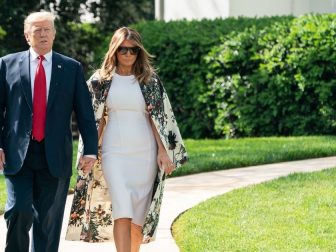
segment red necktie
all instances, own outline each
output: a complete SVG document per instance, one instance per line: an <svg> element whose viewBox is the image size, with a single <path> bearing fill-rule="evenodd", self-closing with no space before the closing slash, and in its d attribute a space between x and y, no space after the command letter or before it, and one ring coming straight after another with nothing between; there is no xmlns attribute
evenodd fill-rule
<svg viewBox="0 0 336 252"><path fill-rule="evenodd" d="M43 55L42 55L38 57L39 60L38 65L36 71L34 85L33 108L33 122L32 135L35 140L40 141L44 139L45 132L46 116L46 77L44 68L42 63L44 59L45 59Z"/></svg>

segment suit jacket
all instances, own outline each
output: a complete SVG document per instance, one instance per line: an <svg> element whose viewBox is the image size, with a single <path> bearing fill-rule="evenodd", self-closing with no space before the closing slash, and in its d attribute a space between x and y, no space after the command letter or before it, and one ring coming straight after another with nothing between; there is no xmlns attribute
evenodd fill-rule
<svg viewBox="0 0 336 252"><path fill-rule="evenodd" d="M80 63L70 58L55 52L52 53L52 71L47 106L47 110L45 134L45 150L48 166L51 174L56 177L70 177L72 169L72 142L71 119L72 112L75 111L79 129L83 139L84 145L84 154L97 154L97 130L96 130L93 110L91 104L91 98L87 87L82 68ZM4 175L14 175L19 172L23 164L31 137L33 108L32 105L32 96L30 72L30 55L29 50L8 55L0 58L0 147L4 150L6 157L6 164L4 170Z"/></svg>
<svg viewBox="0 0 336 252"><path fill-rule="evenodd" d="M100 242L113 240L113 233L112 206L108 192L108 189L102 173L101 164L101 141L99 141L99 149L98 160L94 166L91 173L84 174L80 169L75 190L66 237L67 240L82 240L88 242ZM187 153L170 103L166 92L163 85L157 75L154 75L148 84L140 84L141 91L147 106L154 107L149 113L159 134L163 144L170 158L175 164L177 169L187 161ZM146 216L142 231L144 235L144 241L148 242L154 240L158 224L165 181L165 176L163 171L159 169L153 186L153 193L150 208ZM108 80L101 82L98 74L94 74L88 82L89 89L93 97L92 101L96 120L96 125L100 133L104 131L105 125L103 121L107 95L112 81ZM82 150L81 140L79 144L78 156L80 157Z"/></svg>

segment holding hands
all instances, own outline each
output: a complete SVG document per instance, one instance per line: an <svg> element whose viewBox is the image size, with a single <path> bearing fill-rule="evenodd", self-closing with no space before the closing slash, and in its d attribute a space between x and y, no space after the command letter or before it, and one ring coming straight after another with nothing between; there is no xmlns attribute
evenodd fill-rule
<svg viewBox="0 0 336 252"><path fill-rule="evenodd" d="M83 172L87 173L90 172L93 166L96 161L96 158L89 156L84 156L80 157L79 163L79 167L83 170Z"/></svg>

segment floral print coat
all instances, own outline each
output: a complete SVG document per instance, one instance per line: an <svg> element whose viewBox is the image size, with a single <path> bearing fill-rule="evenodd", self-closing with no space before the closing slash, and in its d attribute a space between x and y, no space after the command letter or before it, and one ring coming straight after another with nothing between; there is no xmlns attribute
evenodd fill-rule
<svg viewBox="0 0 336 252"><path fill-rule="evenodd" d="M102 173L101 164L101 138L105 125L107 115L105 104L108 92L111 84L111 80L101 82L97 72L88 81L88 86L91 94L97 129L100 135L98 157L96 162L91 172L87 174L83 173L81 169L77 169L79 174L74 194L66 237L67 240L80 240L88 242L100 242L113 240L113 224L112 213L113 207L110 200L107 186ZM148 84L139 84L146 104L150 108L149 113L160 136L162 142L170 158L175 164L177 168L187 161L187 153L166 92L158 76L154 75ZM149 211L146 217L142 231L144 236L144 242L148 242L154 240L158 223L165 181L165 175L163 171L158 169L153 191L152 200ZM78 158L83 154L83 144L80 137L77 158L77 168L78 166Z"/></svg>

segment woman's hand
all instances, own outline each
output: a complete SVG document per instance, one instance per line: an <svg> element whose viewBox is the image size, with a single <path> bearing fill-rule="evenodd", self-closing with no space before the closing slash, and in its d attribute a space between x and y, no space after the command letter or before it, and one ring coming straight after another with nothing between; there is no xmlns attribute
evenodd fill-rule
<svg viewBox="0 0 336 252"><path fill-rule="evenodd" d="M159 168L164 170L164 171L166 175L170 175L173 171L175 168L175 166L173 162L172 163L165 149L163 148L159 148L158 151L157 160Z"/></svg>
<svg viewBox="0 0 336 252"><path fill-rule="evenodd" d="M157 162L160 169L163 169L166 175L170 175L176 167L175 166L175 165L170 159L157 131L151 118L150 116L149 118L151 125L157 144L158 149L157 158ZM150 104L147 109L148 112L151 113L150 112L153 108Z"/></svg>
<svg viewBox="0 0 336 252"><path fill-rule="evenodd" d="M1 148L0 151L0 170L3 170L5 165L5 154L3 150Z"/></svg>

